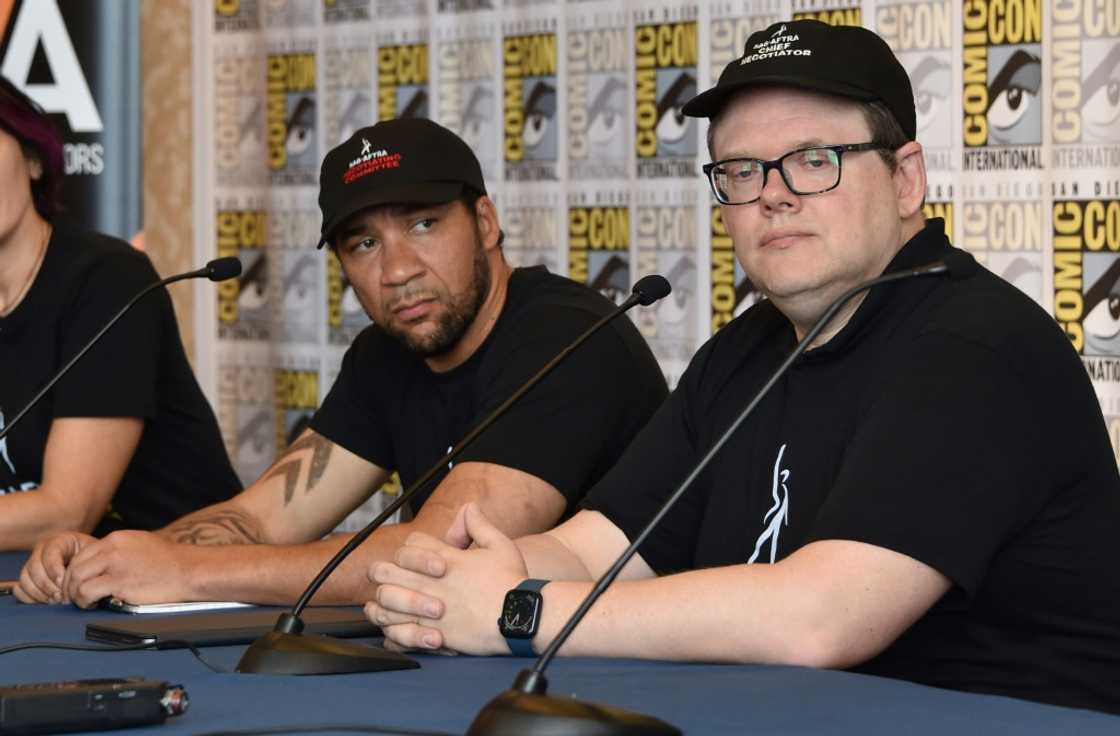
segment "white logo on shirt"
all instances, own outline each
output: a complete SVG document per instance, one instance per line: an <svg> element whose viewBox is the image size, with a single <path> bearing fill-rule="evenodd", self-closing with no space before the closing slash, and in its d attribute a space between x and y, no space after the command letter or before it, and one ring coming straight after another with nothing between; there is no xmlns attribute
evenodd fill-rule
<svg viewBox="0 0 1120 736"><path fill-rule="evenodd" d="M766 526L757 539L754 551L747 564L753 563L757 560L763 545L769 540L770 545L769 562L774 563L776 559L780 532L782 526L788 526L789 502L789 490L786 482L790 475L790 470L781 468L782 457L786 448L784 443L779 450L773 469L772 492L773 504L764 516L763 521Z"/></svg>
<svg viewBox="0 0 1120 736"><path fill-rule="evenodd" d="M7 443L7 436L0 440L0 455L9 468L11 473L15 475L16 471L9 455ZM5 426L5 421L3 411L0 409L0 430L3 430Z"/></svg>
<svg viewBox="0 0 1120 736"><path fill-rule="evenodd" d="M453 461L448 461L447 466L449 471L453 469ZM449 445L447 449L447 453L450 454L454 446L453 445Z"/></svg>

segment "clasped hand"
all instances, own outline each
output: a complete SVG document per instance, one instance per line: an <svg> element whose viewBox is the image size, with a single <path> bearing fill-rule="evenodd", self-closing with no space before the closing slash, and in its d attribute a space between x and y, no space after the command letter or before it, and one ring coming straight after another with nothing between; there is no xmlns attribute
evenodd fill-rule
<svg viewBox="0 0 1120 736"><path fill-rule="evenodd" d="M375 600L366 604L365 613L370 620L382 628L388 645L404 649L444 650L477 655L508 654L509 650L497 626L505 593L527 577L525 560L517 546L491 523L474 503L462 506L443 540L418 532L410 534L392 562L383 561L372 564L369 579L378 585Z"/></svg>

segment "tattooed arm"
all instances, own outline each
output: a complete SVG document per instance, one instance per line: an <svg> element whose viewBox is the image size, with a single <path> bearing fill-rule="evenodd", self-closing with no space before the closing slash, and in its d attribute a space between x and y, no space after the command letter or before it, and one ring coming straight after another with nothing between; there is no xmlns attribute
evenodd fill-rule
<svg viewBox="0 0 1120 736"><path fill-rule="evenodd" d="M42 565L47 586L56 585L58 592L54 599L90 606L109 594L136 603L188 600L243 600L262 603L283 603L293 601L322 565L346 540L345 536L320 539L381 485L389 474L308 429L286 450L260 479L230 500L197 511L156 532L121 531L100 540L85 540L40 557L57 562ZM358 600L368 586L363 566L356 565L349 576L347 566L337 572L325 594L332 600Z"/></svg>
<svg viewBox="0 0 1120 736"><path fill-rule="evenodd" d="M70 564L64 584L65 598L85 607L110 594L138 604L182 600L240 600L261 603L290 604L326 562L346 542L349 534L321 538L386 479L387 473L310 430L304 433L257 482L229 501L195 512L157 533L117 532L80 551ZM474 501L504 534L515 537L551 528L566 506L561 493L543 480L515 469L486 463L468 462L456 465L436 489L412 521L380 528L334 572L316 597L315 603L361 603L374 596L368 572L375 562L393 560L398 549L413 531L443 538L461 505Z"/></svg>

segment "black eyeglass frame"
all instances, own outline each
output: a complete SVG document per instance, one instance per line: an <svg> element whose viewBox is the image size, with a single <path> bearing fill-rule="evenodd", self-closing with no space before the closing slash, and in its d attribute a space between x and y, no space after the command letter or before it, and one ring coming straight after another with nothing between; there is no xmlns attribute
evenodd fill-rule
<svg viewBox="0 0 1120 736"><path fill-rule="evenodd" d="M790 151L773 160L765 160L747 157L735 157L709 163L702 166L702 170L706 176L714 196L719 204L736 205L751 204L759 200L766 185L768 173L773 169L777 170L787 188L796 195L805 196L825 193L839 186L842 176L843 152L860 152L874 150L888 150L887 146L874 142L855 144L813 145ZM824 189L805 192L794 188L787 176L782 164L787 157L810 150L822 150L832 150L837 155L837 178L834 184ZM717 168L736 161L756 161L762 164L762 185L759 191L759 196L745 202L732 202L723 200L716 185L713 173Z"/></svg>

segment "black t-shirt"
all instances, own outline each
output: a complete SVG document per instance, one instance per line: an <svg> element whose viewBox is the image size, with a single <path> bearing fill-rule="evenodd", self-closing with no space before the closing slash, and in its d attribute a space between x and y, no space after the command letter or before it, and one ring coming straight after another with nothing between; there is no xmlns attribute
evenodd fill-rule
<svg viewBox="0 0 1120 736"><path fill-rule="evenodd" d="M845 327L830 342L799 357L639 551L657 573L780 559L813 540L841 539L865 542L906 554L941 571L954 585L913 627L859 670L939 686L1115 711L1120 704L1120 577L1114 570L1120 551L1120 480L1101 411L1079 359L1054 321L1030 299L947 244L941 220L934 220L895 257L888 271L944 259L954 274L893 283L874 288ZM589 495L585 506L601 511L631 539L795 347L793 327L770 302L762 302L726 326L698 352L674 393L616 466Z"/></svg>
<svg viewBox="0 0 1120 736"><path fill-rule="evenodd" d="M226 453L215 416L195 380L184 351L168 293L162 288L144 297L89 351L0 444L0 493L32 491L41 483L43 455L53 419L68 417L136 417L144 420L143 434L107 512L95 533L102 534L117 528L156 529L197 508L227 499L241 489ZM8 421L141 289L160 279L146 256L122 241L56 223L39 273L23 301L0 324L0 419Z"/></svg>
<svg viewBox="0 0 1120 736"><path fill-rule="evenodd" d="M375 324L361 332L344 356L340 374L311 423L314 430L383 469L398 471L405 488L588 327L613 309L614 304L587 287L535 267L513 271L502 313L482 345L460 367L438 374ZM553 485L567 498L570 509L612 464L666 396L666 384L655 359L630 319L619 317L596 334L528 392L460 455L456 462L480 461L522 470ZM444 467L412 501L412 508L418 509L449 470Z"/></svg>

